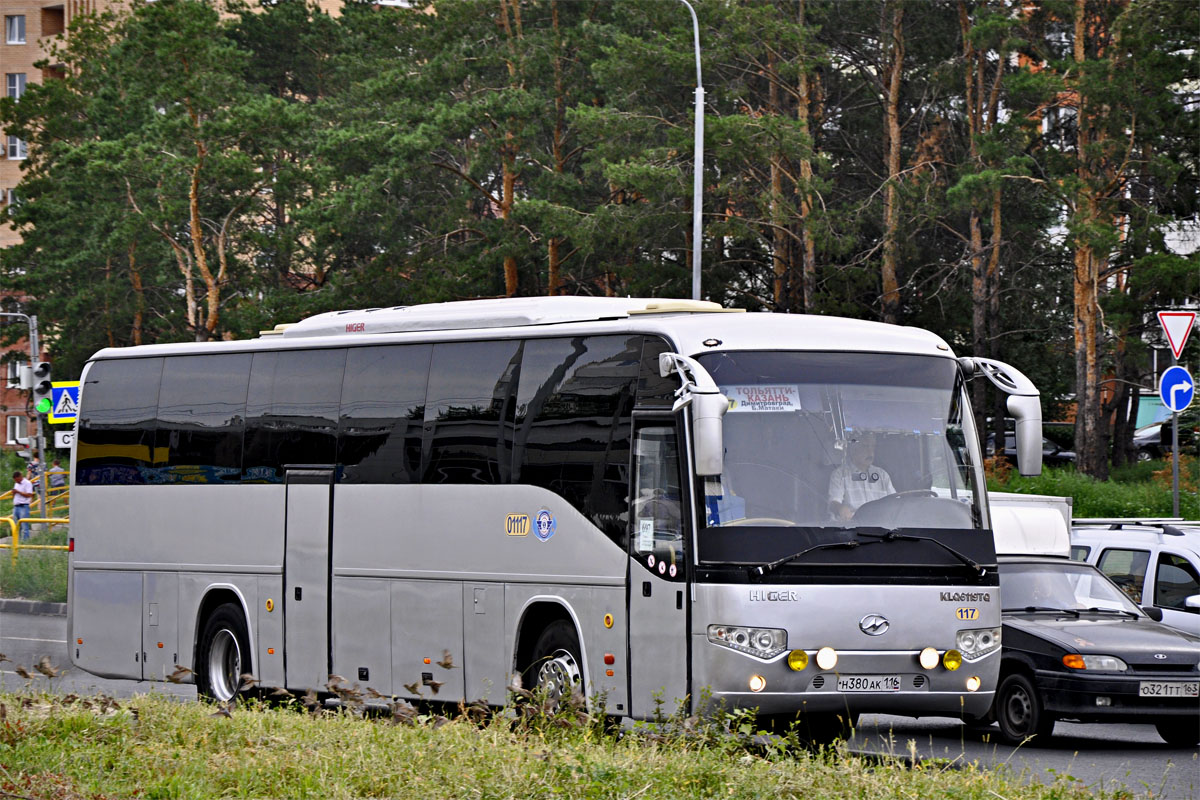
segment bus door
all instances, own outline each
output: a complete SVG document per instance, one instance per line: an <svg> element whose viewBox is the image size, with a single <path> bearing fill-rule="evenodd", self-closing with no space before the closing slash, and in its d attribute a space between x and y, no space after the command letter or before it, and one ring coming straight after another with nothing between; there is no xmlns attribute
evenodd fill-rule
<svg viewBox="0 0 1200 800"><path fill-rule="evenodd" d="M689 566L690 514L682 477L679 432L673 417L635 417L633 487L630 512L628 606L630 697L631 717L652 718L657 710L656 698L662 698L661 713L672 714L679 708L678 701L688 698L690 673L688 654Z"/></svg>
<svg viewBox="0 0 1200 800"><path fill-rule="evenodd" d="M284 571L284 662L286 686L295 689L322 688L327 683L331 665L329 627L330 589L330 555L333 470L324 468L287 469Z"/></svg>

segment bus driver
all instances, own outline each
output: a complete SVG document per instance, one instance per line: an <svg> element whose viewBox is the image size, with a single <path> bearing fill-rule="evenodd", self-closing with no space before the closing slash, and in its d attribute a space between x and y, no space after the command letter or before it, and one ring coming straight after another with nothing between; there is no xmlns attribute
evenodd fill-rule
<svg viewBox="0 0 1200 800"><path fill-rule="evenodd" d="M843 521L850 520L861 505L894 493L895 489L887 472L881 467L874 465L875 449L875 436L870 432L849 440L846 455L846 461L831 474L829 486L829 508L835 519Z"/></svg>

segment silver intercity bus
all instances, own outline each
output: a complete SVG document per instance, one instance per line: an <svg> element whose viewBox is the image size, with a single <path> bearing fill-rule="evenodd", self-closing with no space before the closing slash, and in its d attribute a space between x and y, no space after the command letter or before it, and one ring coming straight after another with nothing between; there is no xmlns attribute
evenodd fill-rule
<svg viewBox="0 0 1200 800"><path fill-rule="evenodd" d="M566 297L476 301L322 314L247 341L102 349L85 368L73 468L69 638L74 665L101 676L160 680L187 665L205 696L232 698L245 671L267 686L323 691L333 674L387 696L501 703L515 674L552 692L582 691L596 711L638 719L660 709L698 711L703 696L770 715L883 713L982 716L991 704L1000 658L1000 603L979 444L964 383L979 374L1009 392L1024 473L1040 471L1040 407L1036 389L1019 372L998 362L955 357L942 339L922 330L828 317L736 313L699 301Z"/></svg>

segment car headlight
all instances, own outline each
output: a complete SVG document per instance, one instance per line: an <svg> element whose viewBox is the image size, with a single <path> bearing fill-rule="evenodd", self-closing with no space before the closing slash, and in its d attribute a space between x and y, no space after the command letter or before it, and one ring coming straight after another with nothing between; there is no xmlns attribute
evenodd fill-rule
<svg viewBox="0 0 1200 800"><path fill-rule="evenodd" d="M710 625L707 629L707 637L709 641L762 659L769 659L787 650L787 632L781 629L758 628L722 625Z"/></svg>
<svg viewBox="0 0 1200 800"><path fill-rule="evenodd" d="M960 651L966 660L973 661L1000 648L1001 644L1001 627L991 628L960 630L956 633L956 649Z"/></svg>
<svg viewBox="0 0 1200 800"><path fill-rule="evenodd" d="M1129 667L1123 660L1114 656L1102 655L1089 655L1069 654L1064 656L1062 660L1064 665L1072 669L1118 672L1126 671Z"/></svg>

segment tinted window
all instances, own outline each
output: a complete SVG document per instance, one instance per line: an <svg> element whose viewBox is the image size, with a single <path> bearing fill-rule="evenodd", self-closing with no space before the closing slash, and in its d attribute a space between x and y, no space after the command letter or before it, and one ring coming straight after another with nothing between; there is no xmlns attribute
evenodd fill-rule
<svg viewBox="0 0 1200 800"><path fill-rule="evenodd" d="M166 457L166 468L161 472L165 483L218 483L240 480L247 387L252 356L248 354L214 355L169 357L165 361L159 399L157 444Z"/></svg>
<svg viewBox="0 0 1200 800"><path fill-rule="evenodd" d="M333 464L336 457L336 440L338 413L346 354L344 350L311 350L256 353L253 357L247 400L247 415L243 465L243 480L250 482L282 482L284 465L302 465Z"/></svg>
<svg viewBox="0 0 1200 800"><path fill-rule="evenodd" d="M680 463L675 428L669 424L641 428L637 433L635 460L636 480L633 504L631 554L647 568L671 579L683 579L684 546Z"/></svg>
<svg viewBox="0 0 1200 800"><path fill-rule="evenodd" d="M661 353L673 351L670 345L660 337L645 336L642 351L642 361L637 392L637 401L639 406L648 407L671 407L675 399L674 393L680 386L678 377L673 373L665 378L660 375L658 359Z"/></svg>
<svg viewBox="0 0 1200 800"><path fill-rule="evenodd" d="M420 481L421 446L425 401L432 346L427 345L352 348L348 351L344 386L342 390L338 463L344 467L342 481L349 483L411 483Z"/></svg>
<svg viewBox="0 0 1200 800"><path fill-rule="evenodd" d="M511 455L505 425L512 420L511 383L519 361L520 343L516 341L439 343L433 347L425 417L427 455L424 459L423 481L427 483L496 484L508 482Z"/></svg>
<svg viewBox="0 0 1200 800"><path fill-rule="evenodd" d="M522 360L514 442L514 482L541 486L561 496L615 540L623 541L627 504L631 417L634 387L641 357L641 336L598 336L526 341Z"/></svg>
<svg viewBox="0 0 1200 800"><path fill-rule="evenodd" d="M1187 598L1200 593L1200 576L1188 560L1180 556L1167 553L1160 553L1156 569L1154 606L1200 613L1200 609L1189 609L1186 605Z"/></svg>
<svg viewBox="0 0 1200 800"><path fill-rule="evenodd" d="M77 485L129 485L157 482L156 470L166 464L162 454L155 451L155 418L163 358L143 359L105 360L94 362L81 389L81 408L79 417L77 451Z"/></svg>

